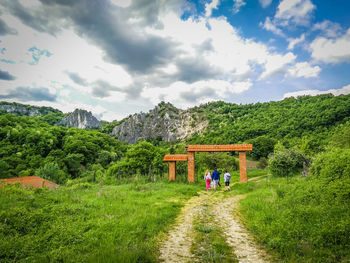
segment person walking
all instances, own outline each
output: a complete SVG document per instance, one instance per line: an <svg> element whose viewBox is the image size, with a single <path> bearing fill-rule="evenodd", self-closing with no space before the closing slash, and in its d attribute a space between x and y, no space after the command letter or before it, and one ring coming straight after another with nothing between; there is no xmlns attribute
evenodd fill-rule
<svg viewBox="0 0 350 263"><path fill-rule="evenodd" d="M209 169L207 169L204 175L204 179L206 183L206 190L208 191L210 190L211 176Z"/></svg>
<svg viewBox="0 0 350 263"><path fill-rule="evenodd" d="M212 174L212 179L214 182L214 191L216 191L217 186L220 179L220 175L216 168L215 168Z"/></svg>
<svg viewBox="0 0 350 263"><path fill-rule="evenodd" d="M227 192L228 191L230 190L230 185L229 187L230 183L231 175L229 174L227 170L226 170L224 175L224 179Z"/></svg>

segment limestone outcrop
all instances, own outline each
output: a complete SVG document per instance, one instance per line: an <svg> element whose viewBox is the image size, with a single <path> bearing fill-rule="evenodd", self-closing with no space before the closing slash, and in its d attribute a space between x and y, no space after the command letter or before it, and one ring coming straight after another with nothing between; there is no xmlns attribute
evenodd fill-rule
<svg viewBox="0 0 350 263"><path fill-rule="evenodd" d="M163 141L173 141L179 139L183 139L196 133L200 133L208 126L208 120L200 121L199 113L189 110L184 110L178 109L169 103L162 102L153 109L146 113L141 112L130 116L126 118L118 125L114 128L111 134L117 138L118 140L130 143L135 143L141 139L160 139Z"/></svg>
<svg viewBox="0 0 350 263"><path fill-rule="evenodd" d="M84 129L89 129L102 128L100 121L99 121L93 116L91 112L85 111L87 110L76 109L74 112L65 117L59 122L55 125L61 126L72 127Z"/></svg>

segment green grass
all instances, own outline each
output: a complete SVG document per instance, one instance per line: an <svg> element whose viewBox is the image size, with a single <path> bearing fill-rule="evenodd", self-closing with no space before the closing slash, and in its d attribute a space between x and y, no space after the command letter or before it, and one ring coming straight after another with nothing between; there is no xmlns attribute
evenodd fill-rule
<svg viewBox="0 0 350 263"><path fill-rule="evenodd" d="M62 187L54 191L45 189L29 190L24 190L19 186L7 186L0 189L0 262L147 262L158 262L158 246L160 237L169 227L176 217L185 200L197 194L200 188L197 184L192 185L173 183L151 183L141 184L136 182L132 184L102 186L85 183L76 184L69 187Z"/></svg>
<svg viewBox="0 0 350 263"><path fill-rule="evenodd" d="M255 190L248 194L246 198L241 201L240 211L247 227L254 234L258 241L266 246L278 257L284 262L350 262L350 208L349 199L337 198L338 190L331 187L314 177L306 178L302 178L298 177L287 178L271 178L261 181ZM342 185L343 189L350 189L350 184L345 185L345 180Z"/></svg>

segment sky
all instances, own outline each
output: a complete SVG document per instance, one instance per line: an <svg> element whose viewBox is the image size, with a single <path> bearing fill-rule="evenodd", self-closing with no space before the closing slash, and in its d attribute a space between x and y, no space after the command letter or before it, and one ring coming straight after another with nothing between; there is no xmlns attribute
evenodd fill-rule
<svg viewBox="0 0 350 263"><path fill-rule="evenodd" d="M217 100L239 104L244 104L282 100L287 97L330 93L337 95L350 93L350 0L342 0L151 0L0 0L0 100L40 106L51 106L66 113L78 108L90 111L98 118L109 121L122 119L130 114L148 111L161 101L169 102L179 108L184 109Z"/></svg>

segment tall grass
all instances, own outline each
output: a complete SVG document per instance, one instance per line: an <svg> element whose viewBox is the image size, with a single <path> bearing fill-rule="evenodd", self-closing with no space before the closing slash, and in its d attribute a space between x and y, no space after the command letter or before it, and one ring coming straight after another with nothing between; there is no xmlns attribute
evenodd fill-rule
<svg viewBox="0 0 350 263"><path fill-rule="evenodd" d="M333 189L327 184L325 184L315 176L307 178L293 177L288 180L284 178L272 178L267 182L263 182L259 188L248 195L245 199L241 201L241 212L247 226L260 242L264 244L273 251L285 262L350 262L350 206L349 199L340 199L336 197L337 189ZM342 187L349 189L350 184Z"/></svg>
<svg viewBox="0 0 350 263"><path fill-rule="evenodd" d="M158 257L158 241L160 234L168 229L182 206L184 201L197 193L201 186L175 183L140 183L136 182L130 184L118 185L98 185L86 183L73 184L69 187L61 187L55 191L43 189L31 190L25 190L18 186L7 186L0 189L0 261L5 262L135 262L156 262Z"/></svg>

